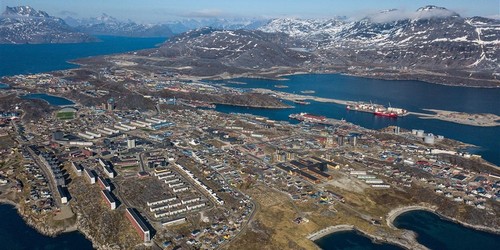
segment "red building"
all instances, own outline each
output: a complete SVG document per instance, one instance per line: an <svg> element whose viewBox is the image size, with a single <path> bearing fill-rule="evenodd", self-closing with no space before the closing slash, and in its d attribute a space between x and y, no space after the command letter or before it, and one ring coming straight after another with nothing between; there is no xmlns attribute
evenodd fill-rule
<svg viewBox="0 0 500 250"><path fill-rule="evenodd" d="M115 210L117 205L117 203L115 199L112 196L110 192L106 190L102 190L101 193L102 196L110 208L111 210Z"/></svg>
<svg viewBox="0 0 500 250"><path fill-rule="evenodd" d="M142 217L132 208L127 208L126 211L126 216L132 224L138 233L144 241L145 242L147 242L151 240L150 230L149 229L146 225Z"/></svg>

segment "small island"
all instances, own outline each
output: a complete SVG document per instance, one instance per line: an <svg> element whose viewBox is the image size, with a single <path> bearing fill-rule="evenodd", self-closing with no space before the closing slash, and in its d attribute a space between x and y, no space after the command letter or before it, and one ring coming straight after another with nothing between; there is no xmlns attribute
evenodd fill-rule
<svg viewBox="0 0 500 250"><path fill-rule="evenodd" d="M419 116L419 118L424 119L434 119L446 121L461 124L473 126L488 127L500 126L500 116L493 114L474 114L462 112L450 111L434 109L425 109L423 110L433 112L436 114L414 113L414 114Z"/></svg>

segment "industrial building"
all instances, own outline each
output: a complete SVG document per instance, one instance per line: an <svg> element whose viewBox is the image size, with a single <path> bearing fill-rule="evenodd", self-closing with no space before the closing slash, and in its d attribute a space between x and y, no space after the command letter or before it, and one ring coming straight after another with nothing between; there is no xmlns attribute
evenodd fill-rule
<svg viewBox="0 0 500 250"><path fill-rule="evenodd" d="M142 238L144 242L149 242L151 239L151 233L149 229L146 225L144 219L132 208L127 208L125 214L126 212L126 216L133 225L136 230L141 238Z"/></svg>

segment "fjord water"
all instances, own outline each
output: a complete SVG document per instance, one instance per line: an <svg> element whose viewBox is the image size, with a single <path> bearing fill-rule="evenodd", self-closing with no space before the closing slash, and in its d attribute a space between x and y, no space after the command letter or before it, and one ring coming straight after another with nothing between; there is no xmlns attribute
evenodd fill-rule
<svg viewBox="0 0 500 250"><path fill-rule="evenodd" d="M386 244L377 244L373 243L370 239L354 231L341 231L322 237L314 242L322 249L327 250L400 250L403 249L394 245Z"/></svg>
<svg viewBox="0 0 500 250"><path fill-rule="evenodd" d="M167 38L136 38L109 36L97 36L102 42L88 43L62 44L4 44L0 45L0 76L36 73L73 68L77 65L68 63L68 60L92 56L112 54L143 49L152 48L156 45L165 41Z"/></svg>
<svg viewBox="0 0 500 250"><path fill-rule="evenodd" d="M233 84L223 81L219 82L234 87L243 88L264 88L299 94L305 90L315 90L314 96L337 99L378 103L387 106L400 107L410 111L426 113L422 109L436 109L474 113L489 113L500 115L500 88L487 89L483 88L471 88L447 86L416 81L392 81L362 78L335 74L318 75L314 74L288 76L286 81L281 81L261 79L235 79L246 84ZM275 120L289 120L288 115L292 113L306 112L348 121L370 129L378 129L393 125L399 126L406 129L423 129L427 132L432 133L479 146L474 152L490 162L500 165L500 126L494 127L476 127L437 120L421 119L414 115L410 115L396 119L376 116L368 113L349 111L342 105L330 103L323 103L311 101L310 105L295 105L294 109L250 109L242 107L218 106L217 110L224 112L248 113L265 116ZM289 88L276 88L275 85L285 85Z"/></svg>
<svg viewBox="0 0 500 250"><path fill-rule="evenodd" d="M0 249L19 250L29 249L52 250L84 250L93 249L91 242L86 239L81 233L77 232L65 233L60 235L55 238L41 235L34 229L26 225L24 221L17 213L17 212L13 206L4 204L0 204L0 214L2 218L0 221Z"/></svg>
<svg viewBox="0 0 500 250"><path fill-rule="evenodd" d="M431 249L448 249L459 250L482 249L498 249L500 246L500 236L485 232L474 230L452 222L441 218L437 215L431 212L418 210L419 211L412 211L402 214L395 219L394 225L399 228L411 230L418 234L417 241L422 244Z"/></svg>

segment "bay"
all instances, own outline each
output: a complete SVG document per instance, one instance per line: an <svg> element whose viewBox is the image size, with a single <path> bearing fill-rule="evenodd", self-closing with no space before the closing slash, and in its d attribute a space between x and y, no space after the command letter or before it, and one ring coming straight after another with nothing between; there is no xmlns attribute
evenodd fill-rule
<svg viewBox="0 0 500 250"><path fill-rule="evenodd" d="M431 212L419 210L404 213L400 215L395 219L394 224L396 227L413 231L417 234L417 241L429 249L444 250L499 249L500 243L500 235L490 233L472 229L442 218ZM344 231L330 234L323 237L315 241L318 246L324 250L343 249L383 250L402 249L397 246L386 244L373 243L370 239L354 231Z"/></svg>
<svg viewBox="0 0 500 250"><path fill-rule="evenodd" d="M84 250L93 249L91 242L86 239L81 233L77 232L65 233L55 237L50 237L40 234L34 229L26 225L24 221L13 206L5 204L0 204L0 214L2 218L0 221L0 249L19 250L31 249L40 250Z"/></svg>
<svg viewBox="0 0 500 250"><path fill-rule="evenodd" d="M314 242L322 249L327 250L400 250L403 249L395 245L374 243L373 244L372 240L354 231L341 231L322 237Z"/></svg>
<svg viewBox="0 0 500 250"><path fill-rule="evenodd" d="M68 69L77 67L77 65L69 63L69 60L93 56L113 54L143 49L152 48L156 45L165 41L167 38L137 38L110 36L97 36L102 42L88 43L60 44L0 44L0 76L23 74L29 74Z"/></svg>
<svg viewBox="0 0 500 250"><path fill-rule="evenodd" d="M459 250L482 249L497 249L500 245L500 235L494 234L472 229L450 221L441 218L436 214L426 211L417 210L404 213L397 217L393 224L398 228L412 230L418 234L417 241L422 244L431 249L448 249Z"/></svg>

